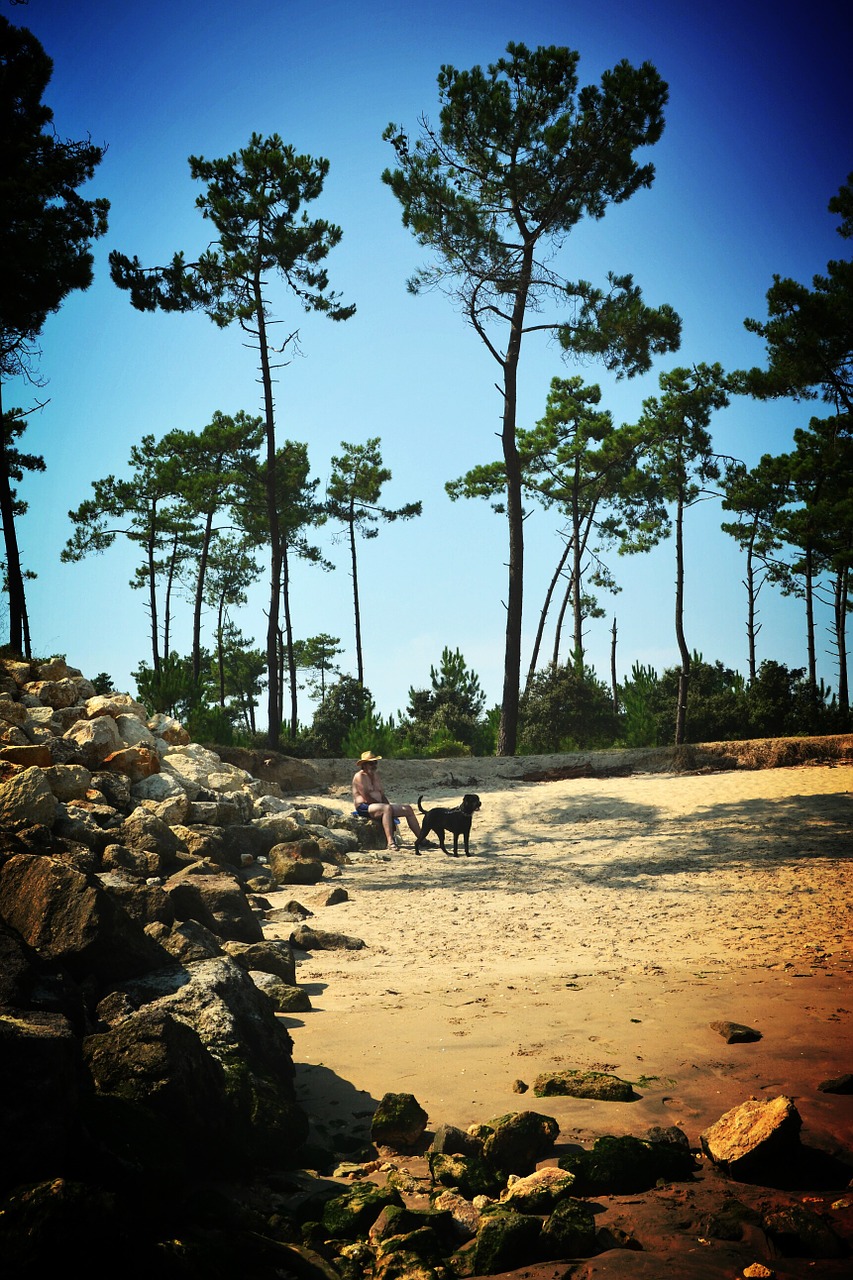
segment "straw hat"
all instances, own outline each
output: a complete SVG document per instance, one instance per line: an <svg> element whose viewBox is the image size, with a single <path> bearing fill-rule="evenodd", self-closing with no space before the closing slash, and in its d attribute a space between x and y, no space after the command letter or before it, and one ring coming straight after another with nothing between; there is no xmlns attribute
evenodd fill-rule
<svg viewBox="0 0 853 1280"><path fill-rule="evenodd" d="M374 754L370 751L366 751L361 753L358 763L363 764L373 762L377 762L382 759L382 757Z"/></svg>

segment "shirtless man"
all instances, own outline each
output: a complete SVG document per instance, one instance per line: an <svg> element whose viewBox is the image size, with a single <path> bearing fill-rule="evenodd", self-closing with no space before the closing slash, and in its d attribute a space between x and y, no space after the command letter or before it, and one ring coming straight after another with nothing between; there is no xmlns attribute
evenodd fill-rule
<svg viewBox="0 0 853 1280"><path fill-rule="evenodd" d="M415 853L420 854L418 846L422 830L411 805L392 804L385 794L377 769L378 762L381 758L368 751L362 753L358 762L359 767L352 780L352 793L355 810L361 816L380 818L386 836L387 848L395 851L394 826L395 818L404 817L415 836Z"/></svg>

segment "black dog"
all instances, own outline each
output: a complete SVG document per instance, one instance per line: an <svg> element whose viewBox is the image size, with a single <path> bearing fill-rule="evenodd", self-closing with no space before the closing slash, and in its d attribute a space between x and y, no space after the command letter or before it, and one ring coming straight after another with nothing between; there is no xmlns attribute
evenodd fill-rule
<svg viewBox="0 0 853 1280"><path fill-rule="evenodd" d="M465 794L459 806L453 808L437 807L428 811L424 810L421 803L423 796L418 797L418 809L424 816L420 838L416 843L416 850L419 843L424 842L429 832L435 832L441 848L448 856L458 856L458 843L460 834L463 838L465 855L469 857L469 837L473 813L481 807L480 797L475 794ZM453 855L446 847L444 841L446 830L453 833Z"/></svg>

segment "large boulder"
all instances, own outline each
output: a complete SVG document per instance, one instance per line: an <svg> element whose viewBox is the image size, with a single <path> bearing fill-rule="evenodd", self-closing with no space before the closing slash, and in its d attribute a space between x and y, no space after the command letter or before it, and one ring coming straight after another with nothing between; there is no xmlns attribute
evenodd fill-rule
<svg viewBox="0 0 853 1280"><path fill-rule="evenodd" d="M78 750L83 763L90 768L98 768L107 756L123 747L115 720L110 715L102 715L93 720L79 719L63 734L63 738L74 745Z"/></svg>
<svg viewBox="0 0 853 1280"><path fill-rule="evenodd" d="M14 773L0 783L0 825L18 830L35 825L52 826L56 816L57 802L41 768L33 766Z"/></svg>
<svg viewBox="0 0 853 1280"><path fill-rule="evenodd" d="M12 857L0 867L0 916L42 957L59 961L79 980L92 976L100 983L117 981L161 968L168 958L163 951L107 892L96 878L79 872L52 857L21 854Z"/></svg>
<svg viewBox="0 0 853 1280"><path fill-rule="evenodd" d="M167 1012L195 1029L205 1047L223 1067L227 1094L246 1136L246 1157L280 1164L292 1158L307 1136L307 1119L294 1100L292 1042L287 1030L277 1019L270 1001L260 992L247 973L229 957L223 956L177 966L126 984L122 988L133 1005Z"/></svg>
<svg viewBox="0 0 853 1280"><path fill-rule="evenodd" d="M324 789L318 769L312 763L288 757L272 751L258 751L235 747L217 747L221 759L247 772L257 779L274 784L284 793L295 793L316 794Z"/></svg>
<svg viewBox="0 0 853 1280"><path fill-rule="evenodd" d="M700 1135L700 1143L703 1151L714 1163L736 1178L748 1179L796 1152L799 1148L800 1117L792 1098L781 1095L775 1098L764 1100L751 1099L728 1111L713 1125Z"/></svg>
<svg viewBox="0 0 853 1280"><path fill-rule="evenodd" d="M194 919L222 939L247 943L260 942L263 938L263 930L247 899L241 884L235 875L213 864L200 861L175 874L166 881L164 888L172 903L176 918L180 920Z"/></svg>
<svg viewBox="0 0 853 1280"><path fill-rule="evenodd" d="M486 1137L483 1147L484 1158L491 1167L508 1175L512 1173L521 1176L532 1172L538 1161L550 1154L559 1131L559 1126L555 1118L530 1111L510 1113L489 1122L491 1133Z"/></svg>
<svg viewBox="0 0 853 1280"><path fill-rule="evenodd" d="M233 1126L223 1067L203 1045L197 1031L164 1009L148 1007L83 1040L83 1053L99 1100L109 1099L109 1105L91 1105L89 1121L102 1144L150 1170L174 1172L175 1163L203 1168L233 1160L235 1148L229 1140Z"/></svg>

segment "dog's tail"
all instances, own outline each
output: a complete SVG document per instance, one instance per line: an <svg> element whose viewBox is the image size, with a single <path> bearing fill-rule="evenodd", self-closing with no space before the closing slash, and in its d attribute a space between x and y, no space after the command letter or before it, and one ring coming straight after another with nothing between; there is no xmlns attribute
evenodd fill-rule
<svg viewBox="0 0 853 1280"><path fill-rule="evenodd" d="M423 798L423 795L420 795L417 802L418 808L420 812L425 814L427 811L423 809L421 802Z"/></svg>

